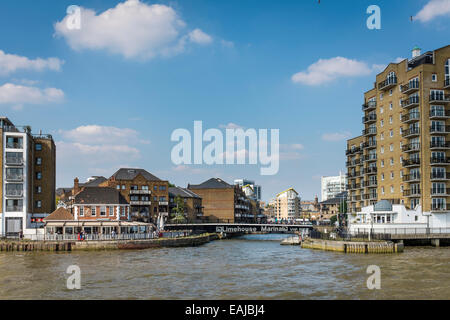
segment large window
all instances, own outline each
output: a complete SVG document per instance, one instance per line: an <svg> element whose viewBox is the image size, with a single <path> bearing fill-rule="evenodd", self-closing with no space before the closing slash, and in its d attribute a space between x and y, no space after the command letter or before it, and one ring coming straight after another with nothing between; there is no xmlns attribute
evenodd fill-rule
<svg viewBox="0 0 450 320"><path fill-rule="evenodd" d="M21 199L7 199L6 202L6 211L9 212L14 212L23 211L23 200Z"/></svg>
<svg viewBox="0 0 450 320"><path fill-rule="evenodd" d="M35 145L35 150L37 151L41 151L42 149L42 144L38 143L36 144Z"/></svg>
<svg viewBox="0 0 450 320"><path fill-rule="evenodd" d="M14 181L22 181L23 179L23 168L7 168L6 171L6 176L7 180Z"/></svg>
<svg viewBox="0 0 450 320"><path fill-rule="evenodd" d="M23 138L21 137L7 136L6 141L6 146L7 148L16 149L22 149L23 147Z"/></svg>
<svg viewBox="0 0 450 320"><path fill-rule="evenodd" d="M101 206L100 209L100 216L106 216L106 206Z"/></svg>
<svg viewBox="0 0 450 320"><path fill-rule="evenodd" d="M8 183L7 185L6 183L6 195L9 196L22 196L23 194L23 184Z"/></svg>
<svg viewBox="0 0 450 320"><path fill-rule="evenodd" d="M449 58L446 62L445 67L445 79L448 80L450 79L450 60Z"/></svg>

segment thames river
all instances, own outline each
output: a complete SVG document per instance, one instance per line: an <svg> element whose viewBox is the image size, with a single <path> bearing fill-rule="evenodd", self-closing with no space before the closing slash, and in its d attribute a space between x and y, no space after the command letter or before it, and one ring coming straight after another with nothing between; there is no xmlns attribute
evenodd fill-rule
<svg viewBox="0 0 450 320"><path fill-rule="evenodd" d="M200 247L187 248L150 249L139 251L101 251L68 253L0 252L0 299L283 299L450 299L450 248L416 247L406 247L404 253L374 255L348 254L302 249L297 246L281 246L279 240L283 235L252 235L237 239L212 242ZM381 270L381 290L369 290L366 285L367 277L366 270L369 265L378 265ZM81 268L81 290L70 290L66 288L67 268L72 264Z"/></svg>

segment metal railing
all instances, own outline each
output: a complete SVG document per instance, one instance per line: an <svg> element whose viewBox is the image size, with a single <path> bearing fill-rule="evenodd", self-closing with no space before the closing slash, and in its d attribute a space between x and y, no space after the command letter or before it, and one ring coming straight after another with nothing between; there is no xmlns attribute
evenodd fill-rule
<svg viewBox="0 0 450 320"><path fill-rule="evenodd" d="M430 94L429 101L432 102L450 102L450 95L447 95L443 93L438 93L434 94Z"/></svg>
<svg viewBox="0 0 450 320"><path fill-rule="evenodd" d="M450 228L433 228L421 227L417 228L413 227L407 228L372 228L371 231L372 235L387 235L390 240L391 235L420 235L441 234L450 234ZM363 229L355 228L352 234L369 234L369 229L365 228Z"/></svg>
<svg viewBox="0 0 450 320"><path fill-rule="evenodd" d="M37 241L102 241L125 240L137 240L154 239L160 237L156 231L151 233L122 233L113 235L111 234L87 234L85 233L82 237L78 234L51 234L35 235L31 235L27 236L30 240Z"/></svg>

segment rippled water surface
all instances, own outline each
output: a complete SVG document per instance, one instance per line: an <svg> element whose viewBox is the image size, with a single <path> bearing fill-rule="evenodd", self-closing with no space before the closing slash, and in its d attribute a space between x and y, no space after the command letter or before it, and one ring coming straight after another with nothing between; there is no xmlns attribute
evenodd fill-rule
<svg viewBox="0 0 450 320"><path fill-rule="evenodd" d="M0 299L450 299L450 248L407 247L403 254L377 255L345 254L305 249L295 246L281 246L278 241L282 235L253 235L238 239L212 242L203 246L192 248L151 249L139 251L107 251L64 253L0 253ZM66 286L66 270L69 265L79 265L82 273L82 290L68 290ZM366 286L366 268L370 265L378 265L381 269L381 290L368 290Z"/></svg>

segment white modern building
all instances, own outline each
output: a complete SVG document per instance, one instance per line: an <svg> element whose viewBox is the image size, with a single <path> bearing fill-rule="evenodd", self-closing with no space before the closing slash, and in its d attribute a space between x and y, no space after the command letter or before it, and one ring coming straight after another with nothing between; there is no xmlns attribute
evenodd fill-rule
<svg viewBox="0 0 450 320"><path fill-rule="evenodd" d="M450 213L445 213L423 212L420 205L416 206L413 210L409 210L403 204L393 204L389 201L385 200L381 200L373 205L363 207L360 212L354 213L348 213L349 231L353 233L384 233L403 233L407 234L412 233L425 233L429 232L444 233L450 233Z"/></svg>
<svg viewBox="0 0 450 320"><path fill-rule="evenodd" d="M245 186L250 186L254 193L254 200L261 201L261 186L255 184L255 181L246 179L237 179L233 181L235 185L239 185L242 189Z"/></svg>
<svg viewBox="0 0 450 320"><path fill-rule="evenodd" d="M347 175L341 172L338 176L322 176L321 179L321 201L325 201L329 199L333 198L338 194L347 190L346 188L347 182Z"/></svg>

